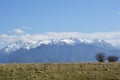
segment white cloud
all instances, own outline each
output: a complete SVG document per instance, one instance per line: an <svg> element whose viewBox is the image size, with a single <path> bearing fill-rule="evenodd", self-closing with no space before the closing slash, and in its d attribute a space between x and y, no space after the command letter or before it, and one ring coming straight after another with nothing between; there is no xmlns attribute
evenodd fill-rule
<svg viewBox="0 0 120 80"><path fill-rule="evenodd" d="M14 34L25 34L25 32L23 30L19 29L13 29L12 32Z"/></svg>
<svg viewBox="0 0 120 80"><path fill-rule="evenodd" d="M27 41L33 41L40 40L51 39L55 39L68 38L72 38L70 37L75 38L80 38L92 40L97 38L98 39L102 39L114 45L120 45L120 32L105 32L91 33L86 33L72 32L59 32L61 33L54 32L50 32L42 34L29 34L20 29L14 29L13 32L15 33L10 35L6 34L1 34L0 37L0 47L6 44L20 40Z"/></svg>

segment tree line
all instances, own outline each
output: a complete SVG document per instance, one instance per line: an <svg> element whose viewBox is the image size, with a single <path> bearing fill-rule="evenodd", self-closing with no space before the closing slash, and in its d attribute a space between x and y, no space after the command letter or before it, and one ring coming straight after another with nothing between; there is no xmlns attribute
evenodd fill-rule
<svg viewBox="0 0 120 80"><path fill-rule="evenodd" d="M97 54L96 55L96 60L99 62L105 62L107 60L109 62L114 62L118 61L119 57L112 55L111 55L107 57L106 57L104 53L99 53Z"/></svg>

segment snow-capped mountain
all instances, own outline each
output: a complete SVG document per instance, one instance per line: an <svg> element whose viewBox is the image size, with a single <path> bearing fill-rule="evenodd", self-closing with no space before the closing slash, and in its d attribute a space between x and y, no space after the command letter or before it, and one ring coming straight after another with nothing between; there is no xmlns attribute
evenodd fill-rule
<svg viewBox="0 0 120 80"><path fill-rule="evenodd" d="M42 44L47 44L51 42L48 40L40 41L42 40L39 41L26 41L28 42L23 41L19 41L12 43L4 48L4 50L6 53L10 53L18 50L19 49L24 48L22 49L27 49L28 50L32 48L36 48L36 47L41 45Z"/></svg>
<svg viewBox="0 0 120 80"><path fill-rule="evenodd" d="M103 40L100 40L96 39L92 41L91 40L83 39L71 38L67 38L69 39L51 39L45 40L31 41L20 41L20 40L16 42L12 43L4 48L4 51L7 53L11 53L15 51L17 51L17 50L22 48L23 49L27 49L27 50L38 47L39 46L43 44L47 44L45 45L52 44L62 45L66 44L71 45L83 43L86 44L92 44L96 46L103 47L107 47L105 48L110 47L112 47L112 45L108 43Z"/></svg>
<svg viewBox="0 0 120 80"><path fill-rule="evenodd" d="M103 40L96 39L92 40L77 38L65 38L61 39L47 39L43 40L29 41L19 41L12 43L4 48L0 50L0 62L10 63L13 62L19 63L17 62L23 63L25 63L30 62L28 63L35 62L71 62L88 61L95 61L95 59L94 57L96 53L103 52L107 54L112 54L119 55L120 50L115 49L112 45Z"/></svg>

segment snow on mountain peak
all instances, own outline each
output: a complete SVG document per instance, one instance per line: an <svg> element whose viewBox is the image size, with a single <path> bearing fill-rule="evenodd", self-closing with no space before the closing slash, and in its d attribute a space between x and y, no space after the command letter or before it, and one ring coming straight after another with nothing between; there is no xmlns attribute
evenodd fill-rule
<svg viewBox="0 0 120 80"><path fill-rule="evenodd" d="M34 40L34 42L32 41L26 42L22 41L18 41L16 42L15 42L11 44L6 47L5 48L5 52L9 53L17 50L21 48L30 49L30 47L36 43Z"/></svg>
<svg viewBox="0 0 120 80"><path fill-rule="evenodd" d="M102 48L104 45L108 45L108 46L110 45L103 40L100 40L96 39L92 41L92 40L77 38L65 38L63 39L49 39L34 41L18 41L11 44L4 48L5 52L10 53L17 50L22 48L25 49L29 50L29 49L38 47L39 46L42 44L47 44L45 45L52 44L60 44L58 45L68 44L69 45L82 43L89 44L94 44L98 46L100 45Z"/></svg>

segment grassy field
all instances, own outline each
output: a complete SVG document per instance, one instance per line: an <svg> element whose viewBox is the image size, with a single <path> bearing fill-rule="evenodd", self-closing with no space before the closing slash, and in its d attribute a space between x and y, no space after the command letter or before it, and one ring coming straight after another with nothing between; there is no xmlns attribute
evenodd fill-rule
<svg viewBox="0 0 120 80"><path fill-rule="evenodd" d="M62 63L64 64L60 63L62 64L0 64L0 80L120 80L120 63Z"/></svg>

